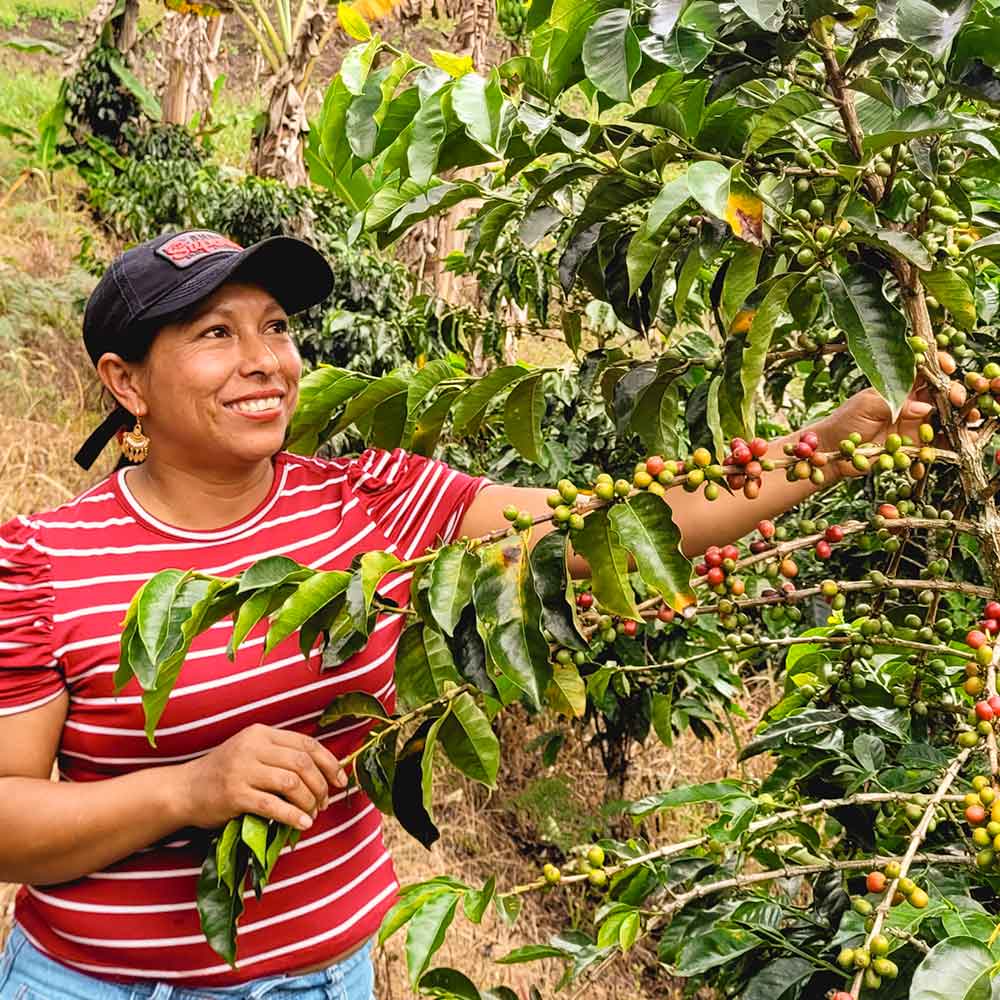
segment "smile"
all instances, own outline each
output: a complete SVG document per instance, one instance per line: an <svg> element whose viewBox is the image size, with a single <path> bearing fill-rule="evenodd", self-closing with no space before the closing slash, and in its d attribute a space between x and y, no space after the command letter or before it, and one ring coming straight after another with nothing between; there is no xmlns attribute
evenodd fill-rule
<svg viewBox="0 0 1000 1000"><path fill-rule="evenodd" d="M244 400L226 404L227 407L242 413L256 413L278 408L281 404L281 396L270 397Z"/></svg>

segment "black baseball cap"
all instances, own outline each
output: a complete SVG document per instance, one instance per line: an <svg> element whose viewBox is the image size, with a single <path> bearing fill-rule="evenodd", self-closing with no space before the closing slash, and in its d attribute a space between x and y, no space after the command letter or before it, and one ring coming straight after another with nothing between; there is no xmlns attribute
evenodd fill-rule
<svg viewBox="0 0 1000 1000"><path fill-rule="evenodd" d="M87 301L83 325L84 344L95 367L102 354L127 352L129 342L158 321L177 314L202 300L227 281L240 280L266 288L290 316L323 301L332 291L335 276L322 254L303 240L283 236L268 238L245 249L220 233L200 229L165 234L129 249L112 262ZM84 468L89 468L112 437L133 418L119 405L89 437L74 458Z"/></svg>

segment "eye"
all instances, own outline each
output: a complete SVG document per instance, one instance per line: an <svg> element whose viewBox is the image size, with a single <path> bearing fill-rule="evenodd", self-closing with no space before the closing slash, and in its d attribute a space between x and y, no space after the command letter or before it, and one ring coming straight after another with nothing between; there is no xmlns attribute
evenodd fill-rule
<svg viewBox="0 0 1000 1000"><path fill-rule="evenodd" d="M216 339L220 339L229 335L229 332L227 328L223 326L214 326L203 331L200 336L204 338Z"/></svg>
<svg viewBox="0 0 1000 1000"><path fill-rule="evenodd" d="M280 334L286 334L289 328L287 319L279 319L268 324L268 332Z"/></svg>

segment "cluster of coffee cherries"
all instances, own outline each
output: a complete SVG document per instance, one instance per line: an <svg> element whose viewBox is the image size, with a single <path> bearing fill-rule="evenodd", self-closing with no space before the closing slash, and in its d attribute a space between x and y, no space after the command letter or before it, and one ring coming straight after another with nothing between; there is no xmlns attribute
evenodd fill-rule
<svg viewBox="0 0 1000 1000"><path fill-rule="evenodd" d="M733 491L742 490L747 499L756 499L759 495L762 484L762 473L774 469L774 463L765 457L768 450L768 442L762 438L757 437L747 441L739 437L733 437L730 443L730 450L724 459L724 466L736 469L727 473L726 480L728 485Z"/></svg>
<svg viewBox="0 0 1000 1000"><path fill-rule="evenodd" d="M741 597L745 592L745 582L741 577L734 575L737 561L740 557L740 549L734 544L728 544L722 547L713 545L706 549L702 562L697 563L695 567L696 576L704 577L711 590L720 595L729 594Z"/></svg>
<svg viewBox="0 0 1000 1000"><path fill-rule="evenodd" d="M1000 799L989 778L983 775L978 775L971 780L972 791L965 795L963 802L965 820L972 829L971 839L976 851L976 866L983 870L1000 868Z"/></svg>
<svg viewBox="0 0 1000 1000"><path fill-rule="evenodd" d="M816 485L823 485L825 478L823 468L829 461L826 453L818 451L819 440L815 432L807 430L801 433L797 441L786 443L783 447L785 454L796 459L795 463L789 466L785 474L789 481L810 480ZM862 440L858 435L858 444Z"/></svg>
<svg viewBox="0 0 1000 1000"><path fill-rule="evenodd" d="M984 417L1000 415L1000 364L993 361L984 366L983 371L967 371L962 380L953 379L949 384L948 397L953 406L960 408L968 407L965 417L967 423L976 424ZM942 362L942 352L938 353L938 362L945 374L951 375L955 372L954 363Z"/></svg>
<svg viewBox="0 0 1000 1000"><path fill-rule="evenodd" d="M933 445L936 433L931 424L921 424L918 430L920 446L915 459L906 449L915 447L916 443L909 436L890 433L887 437L881 453L873 459L857 450L862 441L861 436L855 432L840 442L838 447L844 459L850 459L855 469L861 472L873 471L877 473L904 472L917 482L925 477L928 466L936 460L937 455Z"/></svg>
<svg viewBox="0 0 1000 1000"><path fill-rule="evenodd" d="M606 855L604 849L598 844L592 844L580 850L575 867L577 873L586 875L589 883L597 889L604 889L608 884L609 878L605 869ZM553 885L557 884L562 880L563 872L556 864L546 863L542 868L542 875L546 883Z"/></svg>
<svg viewBox="0 0 1000 1000"><path fill-rule="evenodd" d="M976 699L984 690L982 671L991 664L994 653L993 640L1000 630L1000 602L990 601L985 606L983 619L979 622L979 628L972 629L965 635L965 644L975 652L975 659L967 662L962 687L966 694ZM969 719L976 727L979 735L987 735L995 718L1000 716L1000 698L992 706L989 700L977 702ZM959 736L960 746L974 746L976 742L968 732Z"/></svg>

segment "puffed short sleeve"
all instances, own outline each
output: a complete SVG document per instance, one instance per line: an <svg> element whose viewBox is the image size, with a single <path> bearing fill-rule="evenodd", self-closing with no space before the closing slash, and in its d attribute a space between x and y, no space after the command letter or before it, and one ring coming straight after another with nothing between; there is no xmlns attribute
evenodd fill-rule
<svg viewBox="0 0 1000 1000"><path fill-rule="evenodd" d="M49 559L38 547L36 530L25 518L16 518L0 526L0 716L14 714L36 708L58 697L65 688L64 678L53 653L53 615L54 593Z"/></svg>
<svg viewBox="0 0 1000 1000"><path fill-rule="evenodd" d="M475 477L451 468L442 462L397 449L390 451L373 448L366 451L349 464L348 475L354 494L359 497L381 532L397 545L397 552L404 558L413 558L433 546L452 541L457 537L463 517L477 494L490 480L480 477Z"/></svg>

